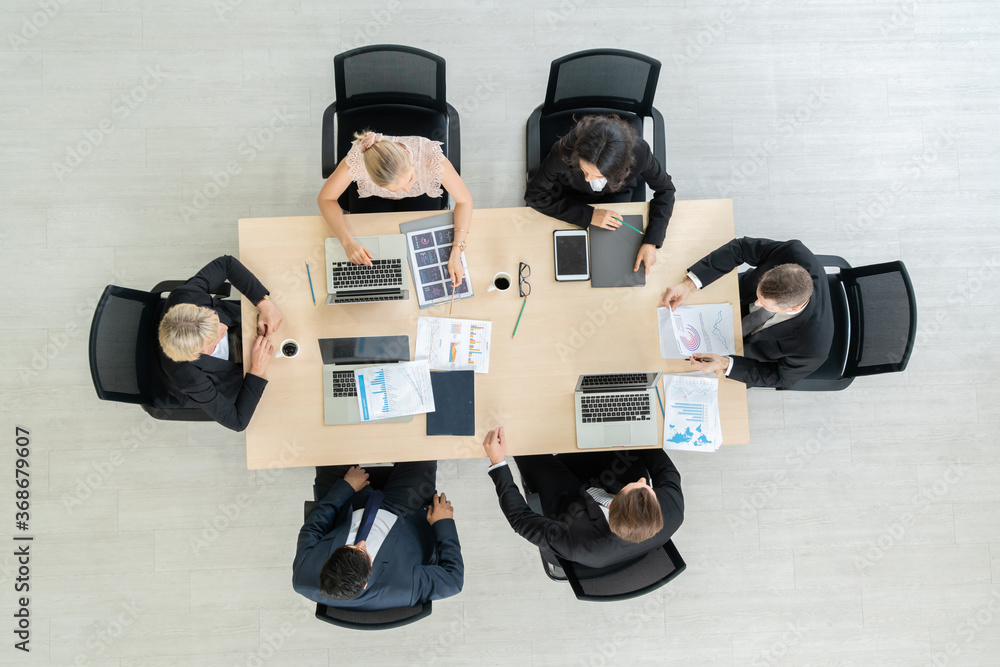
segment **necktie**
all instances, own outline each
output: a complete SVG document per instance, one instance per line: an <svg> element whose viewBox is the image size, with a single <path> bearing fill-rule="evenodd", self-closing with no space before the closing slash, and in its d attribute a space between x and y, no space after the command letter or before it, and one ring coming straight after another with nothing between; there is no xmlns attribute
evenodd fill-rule
<svg viewBox="0 0 1000 667"><path fill-rule="evenodd" d="M355 545L367 538L374 523L379 508L383 499L384 495L381 491L372 491L367 500L362 516L361 522L356 536Z"/></svg>
<svg viewBox="0 0 1000 667"><path fill-rule="evenodd" d="M742 329L744 338L748 337L757 329L774 316L774 313L767 310L761 307L756 310L752 311L742 318Z"/></svg>

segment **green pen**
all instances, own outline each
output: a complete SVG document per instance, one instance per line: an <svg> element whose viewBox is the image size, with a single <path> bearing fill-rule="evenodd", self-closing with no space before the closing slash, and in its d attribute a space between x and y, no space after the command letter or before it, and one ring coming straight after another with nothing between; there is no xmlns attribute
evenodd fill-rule
<svg viewBox="0 0 1000 667"><path fill-rule="evenodd" d="M527 296L523 300L522 306L519 313L512 335L512 339L516 333L518 326L526 304Z"/></svg>
<svg viewBox="0 0 1000 667"><path fill-rule="evenodd" d="M612 216L614 220L618 221L623 224L637 232L637 233L642 234L643 232L621 219Z"/></svg>

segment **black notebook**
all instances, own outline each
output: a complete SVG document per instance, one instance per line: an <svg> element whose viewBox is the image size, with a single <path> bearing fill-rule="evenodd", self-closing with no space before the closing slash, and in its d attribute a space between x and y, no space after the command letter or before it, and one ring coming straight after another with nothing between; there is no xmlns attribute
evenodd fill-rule
<svg viewBox="0 0 1000 667"><path fill-rule="evenodd" d="M645 267L641 265L638 271L633 271L635 260L644 238L643 233L637 230L643 230L641 215L625 215L622 219L632 227L623 225L612 231L593 226L589 226L591 273L591 283L594 288L613 287L645 286Z"/></svg>
<svg viewBox="0 0 1000 667"><path fill-rule="evenodd" d="M430 373L436 411L426 415L426 432L428 436L441 435L450 436L475 435L474 371L434 371Z"/></svg>

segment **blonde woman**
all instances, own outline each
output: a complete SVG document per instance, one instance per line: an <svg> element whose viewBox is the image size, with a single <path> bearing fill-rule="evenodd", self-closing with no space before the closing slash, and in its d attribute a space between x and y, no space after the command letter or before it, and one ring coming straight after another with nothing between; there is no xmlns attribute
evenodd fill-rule
<svg viewBox="0 0 1000 667"><path fill-rule="evenodd" d="M387 199L398 199L423 195L438 197L444 196L443 187L455 200L454 217L455 229L454 240L448 263L448 270L456 287L464 276L460 253L466 248L470 228L473 202L470 192L449 160L444 156L439 142L416 136L393 137L368 131L355 135L355 141L351 149L325 183L318 197L318 205L325 220L342 244L352 263L371 265L371 253L355 240L352 228L344 216L337 200L353 182L357 183L359 197L375 196Z"/></svg>
<svg viewBox="0 0 1000 667"><path fill-rule="evenodd" d="M198 407L223 426L241 432L247 427L266 385L266 370L275 350L265 335L277 331L283 319L277 307L271 302L268 291L253 274L236 259L226 254L208 264L187 282L172 291L164 307L164 314L159 324L160 362L170 393L184 401L184 407ZM243 374L240 314L240 303L216 298L212 294L227 281L259 308L257 327L258 335L253 345L248 374Z"/></svg>

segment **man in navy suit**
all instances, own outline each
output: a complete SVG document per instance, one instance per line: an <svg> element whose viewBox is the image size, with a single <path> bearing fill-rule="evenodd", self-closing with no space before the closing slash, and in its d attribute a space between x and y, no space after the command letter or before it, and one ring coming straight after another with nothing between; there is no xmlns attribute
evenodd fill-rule
<svg viewBox="0 0 1000 667"><path fill-rule="evenodd" d="M305 597L328 606L371 611L411 606L456 595L463 587L464 566L451 504L443 494L435 494L436 461L395 464L381 492L370 489L367 471L359 467L338 466L319 468L315 495L323 498L313 510L300 531L293 567L293 588Z"/></svg>
<svg viewBox="0 0 1000 667"><path fill-rule="evenodd" d="M666 289L660 305L674 308L682 304L690 293L707 285L744 263L754 266L739 277L744 354L726 356L704 353L690 359L696 370L724 372L726 376L752 387L787 388L811 374L825 362L832 344L835 325L828 283L824 268L814 254L798 240L781 241L744 237L721 246L690 268L684 281Z"/></svg>

